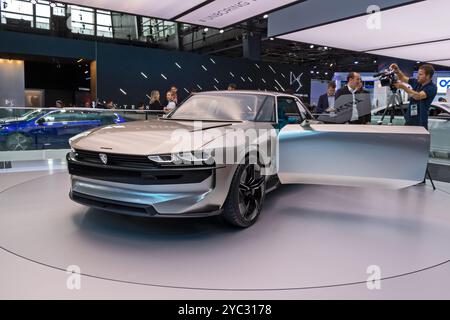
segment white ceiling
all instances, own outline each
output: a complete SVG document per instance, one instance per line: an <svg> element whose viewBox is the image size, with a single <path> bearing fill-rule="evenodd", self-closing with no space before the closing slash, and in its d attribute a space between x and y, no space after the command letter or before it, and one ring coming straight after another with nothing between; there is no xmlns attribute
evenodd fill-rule
<svg viewBox="0 0 450 320"><path fill-rule="evenodd" d="M177 21L193 24L218 28L222 28L248 19L253 17L292 3L298 2L298 0L249 0L245 1L233 0L217 0L213 1L197 0L93 0L74 0L64 1L59 2L121 12L162 19L170 20L198 6L197 9L180 17Z"/></svg>
<svg viewBox="0 0 450 320"><path fill-rule="evenodd" d="M177 21L192 24L212 27L217 28L223 28L250 18L298 1L296 0L250 0L246 1L228 0L216 0L184 16L180 17ZM238 2L242 5L237 6Z"/></svg>
<svg viewBox="0 0 450 320"><path fill-rule="evenodd" d="M371 29L366 26L371 16L367 15L296 32L281 36L278 38L357 51L370 51L379 49L446 39L450 39L450 0L428 0L380 12L380 29ZM450 58L450 45L446 42L441 44L427 45L412 48L408 47L378 51L377 54L407 59L424 61Z"/></svg>
<svg viewBox="0 0 450 320"><path fill-rule="evenodd" d="M180 14L185 12L198 5L206 1L204 0L125 0L81 0L59 1L60 2L97 8L114 11L124 12L144 16L165 19L171 19Z"/></svg>
<svg viewBox="0 0 450 320"><path fill-rule="evenodd" d="M399 58L424 62L429 61L437 60L450 59L450 40L436 42L413 45L402 47L386 49L383 50L369 51L369 53L379 55Z"/></svg>
<svg viewBox="0 0 450 320"><path fill-rule="evenodd" d="M433 64L442 65L442 66L446 66L450 67L450 59L446 60L438 61L432 61Z"/></svg>

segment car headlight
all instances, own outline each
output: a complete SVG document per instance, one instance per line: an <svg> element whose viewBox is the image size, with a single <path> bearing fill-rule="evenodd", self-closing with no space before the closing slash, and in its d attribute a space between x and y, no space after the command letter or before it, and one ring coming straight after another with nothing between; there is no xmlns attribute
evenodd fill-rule
<svg viewBox="0 0 450 320"><path fill-rule="evenodd" d="M152 155L148 156L148 159L161 165L178 165L182 166L184 165L188 166L197 165L210 165L214 164L214 159L210 152L204 151L192 151L188 152L183 152L171 154L161 155Z"/></svg>
<svg viewBox="0 0 450 320"><path fill-rule="evenodd" d="M91 132L92 131L86 131L84 132L83 132L74 136L69 139L69 145L71 146L74 141L81 138L88 136Z"/></svg>

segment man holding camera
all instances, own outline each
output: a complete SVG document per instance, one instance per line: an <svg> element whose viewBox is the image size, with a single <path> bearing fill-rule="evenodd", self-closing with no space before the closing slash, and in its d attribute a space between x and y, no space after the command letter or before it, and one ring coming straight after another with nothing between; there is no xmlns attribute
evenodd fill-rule
<svg viewBox="0 0 450 320"><path fill-rule="evenodd" d="M417 79L407 77L400 69L397 64L392 64L390 67L397 75L400 81L393 85L398 89L403 89L410 97L410 102L408 110L405 115L406 125L413 126L422 126L428 129L428 114L430 106L437 94L437 86L433 83L432 78L435 71L432 65L426 64L420 66L418 73ZM412 88L408 87L406 83L408 83Z"/></svg>

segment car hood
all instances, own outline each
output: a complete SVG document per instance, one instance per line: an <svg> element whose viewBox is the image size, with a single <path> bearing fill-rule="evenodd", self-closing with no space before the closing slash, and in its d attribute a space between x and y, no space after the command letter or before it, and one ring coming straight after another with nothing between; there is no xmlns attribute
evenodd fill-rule
<svg viewBox="0 0 450 320"><path fill-rule="evenodd" d="M111 153L140 155L163 154L186 151L196 150L220 136L225 135L225 129L233 125L233 122L202 122L201 127L199 126L199 122L189 121L181 121L158 119L159 120L140 121L111 125L96 129L86 136L78 138L71 142L71 147L75 149ZM203 135L203 139L194 139L194 134L208 131L208 135Z"/></svg>

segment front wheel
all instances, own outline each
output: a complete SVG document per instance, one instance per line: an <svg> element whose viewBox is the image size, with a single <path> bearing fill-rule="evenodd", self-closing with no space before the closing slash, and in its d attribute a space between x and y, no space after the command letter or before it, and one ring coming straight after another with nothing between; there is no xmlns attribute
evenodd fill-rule
<svg viewBox="0 0 450 320"><path fill-rule="evenodd" d="M240 164L235 173L231 184L229 193L224 205L223 218L229 223L234 226L245 228L254 224L257 220L260 214L265 197L265 176L261 174L261 168L257 162L258 161L251 162L247 159L245 164Z"/></svg>
<svg viewBox="0 0 450 320"><path fill-rule="evenodd" d="M6 149L10 151L30 150L32 145L32 138L21 133L14 133L10 135L9 135L6 141Z"/></svg>

